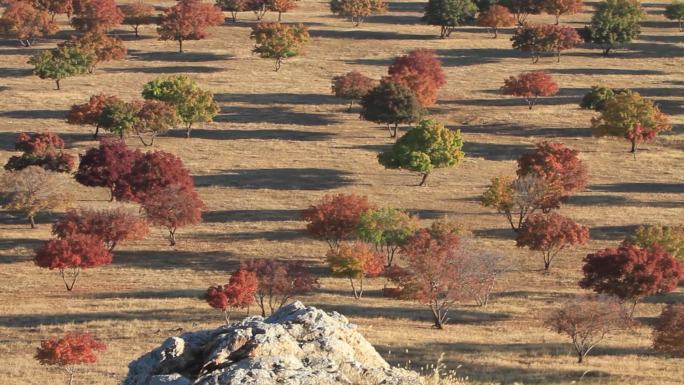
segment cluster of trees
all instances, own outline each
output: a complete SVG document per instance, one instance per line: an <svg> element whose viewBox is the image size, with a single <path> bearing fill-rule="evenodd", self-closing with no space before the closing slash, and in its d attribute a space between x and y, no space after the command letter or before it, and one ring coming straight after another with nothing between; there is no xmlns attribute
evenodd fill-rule
<svg viewBox="0 0 684 385"><path fill-rule="evenodd" d="M526 52L530 52L533 58L533 63L537 63L541 53L554 53L557 57L557 61L560 62L561 51L573 48L582 43L582 40L574 27L546 24L548 25L536 25L532 26L528 25L523 26L517 29L511 39L513 43L513 48Z"/></svg>
<svg viewBox="0 0 684 385"><path fill-rule="evenodd" d="M232 21L237 23L237 13L250 11L255 14L257 21L261 21L268 11L277 12L278 14L278 21L281 21L282 14L297 8L297 0L217 0L217 5L220 6L223 11L230 12Z"/></svg>

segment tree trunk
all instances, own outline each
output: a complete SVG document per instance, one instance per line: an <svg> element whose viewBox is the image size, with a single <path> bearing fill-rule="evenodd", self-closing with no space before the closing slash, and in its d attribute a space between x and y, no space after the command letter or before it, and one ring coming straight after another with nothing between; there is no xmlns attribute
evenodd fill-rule
<svg viewBox="0 0 684 385"><path fill-rule="evenodd" d="M237 22L237 12L233 12L235 11L231 12L232 22L235 23Z"/></svg>
<svg viewBox="0 0 684 385"><path fill-rule="evenodd" d="M579 364L583 363L584 356L587 354L580 351L578 351L578 362Z"/></svg>
<svg viewBox="0 0 684 385"><path fill-rule="evenodd" d="M278 72L281 67L282 63L282 58L277 58L275 64L275 72Z"/></svg>
<svg viewBox="0 0 684 385"><path fill-rule="evenodd" d="M351 277L349 278L352 289L353 294L355 299L359 299L359 297L358 293L354 284L353 278Z"/></svg>
<svg viewBox="0 0 684 385"><path fill-rule="evenodd" d="M350 102L348 109L348 112L352 112L353 102L353 98Z"/></svg>
<svg viewBox="0 0 684 385"><path fill-rule="evenodd" d="M139 38L139 26L137 25L135 26L134 27L135 37L138 38Z"/></svg>
<svg viewBox="0 0 684 385"><path fill-rule="evenodd" d="M429 176L429 173L424 173L422 177L422 179L419 185L421 187L427 187L427 183L426 183Z"/></svg>
<svg viewBox="0 0 684 385"><path fill-rule="evenodd" d="M175 235L176 229L174 228L170 228L169 231L169 238L170 246L175 246L176 244L176 239Z"/></svg>
<svg viewBox="0 0 684 385"><path fill-rule="evenodd" d="M95 129L96 127L95 132L93 136L93 139L97 139L99 132L99 127L100 129L99 123L97 123Z"/></svg>
<svg viewBox="0 0 684 385"><path fill-rule="evenodd" d="M73 379L74 375L75 367L72 366L71 368L67 370L68 376L68 385L73 385Z"/></svg>
<svg viewBox="0 0 684 385"><path fill-rule="evenodd" d="M30 224L31 228L34 229L36 228L36 225L34 215L29 215L28 217Z"/></svg>
<svg viewBox="0 0 684 385"><path fill-rule="evenodd" d="M223 311L224 317L226 324L229 324L230 322L230 312L226 310L227 311Z"/></svg>
<svg viewBox="0 0 684 385"><path fill-rule="evenodd" d="M113 187L111 188L110 189L110 197L109 201L112 202L113 202L115 198L114 193L114 187Z"/></svg>
<svg viewBox="0 0 684 385"><path fill-rule="evenodd" d="M278 12L278 22L282 21L281 20L282 12Z"/></svg>
<svg viewBox="0 0 684 385"><path fill-rule="evenodd" d="M55 81L56 85L56 89L59 90L60 90L60 79L56 79Z"/></svg>
<svg viewBox="0 0 684 385"><path fill-rule="evenodd" d="M395 123L392 134L391 135L392 138L397 138L398 124L399 123Z"/></svg>
<svg viewBox="0 0 684 385"><path fill-rule="evenodd" d="M181 39L177 40L179 41L179 53L183 53L183 40Z"/></svg>
<svg viewBox="0 0 684 385"><path fill-rule="evenodd" d="M192 123L189 123L186 128L186 139L189 139L191 134L192 127Z"/></svg>
<svg viewBox="0 0 684 385"><path fill-rule="evenodd" d="M494 39L498 38L498 28L494 28L493 30L494 34Z"/></svg>
<svg viewBox="0 0 684 385"><path fill-rule="evenodd" d="M556 13L555 17L556 21L555 24L558 25L559 25L559 20L560 14Z"/></svg>
<svg viewBox="0 0 684 385"><path fill-rule="evenodd" d="M630 151L633 155L634 160L636 160L637 152L638 145L636 137L632 139L631 144L632 144L631 151Z"/></svg>

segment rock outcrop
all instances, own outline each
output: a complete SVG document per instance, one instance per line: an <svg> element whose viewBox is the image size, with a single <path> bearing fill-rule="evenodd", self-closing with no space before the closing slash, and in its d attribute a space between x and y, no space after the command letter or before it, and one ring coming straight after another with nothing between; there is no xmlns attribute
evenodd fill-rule
<svg viewBox="0 0 684 385"><path fill-rule="evenodd" d="M416 373L391 367L345 317L335 312L327 313L314 307L306 307L298 301L281 309L268 318L253 316L217 329L186 333L179 337L170 337L162 345L129 364L129 373L122 385L323 385L418 385L422 382Z"/></svg>

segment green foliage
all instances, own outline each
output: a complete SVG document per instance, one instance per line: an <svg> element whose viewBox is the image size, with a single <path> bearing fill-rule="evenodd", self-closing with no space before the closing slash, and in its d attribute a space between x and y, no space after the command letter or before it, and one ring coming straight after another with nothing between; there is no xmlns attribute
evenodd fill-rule
<svg viewBox="0 0 684 385"><path fill-rule="evenodd" d="M450 36L455 27L462 25L465 23L473 21L478 8L476 4L471 0L429 0L425 8L425 13L422 20L429 25L436 25L441 27L440 38L445 38Z"/></svg>
<svg viewBox="0 0 684 385"><path fill-rule="evenodd" d="M410 237L414 234L418 227L417 221L402 210L394 208L383 208L376 210L371 210L361 215L357 229L358 236L363 240L374 245L379 250L386 254L387 262L387 266L392 266L393 260L396 252L405 242Z"/></svg>
<svg viewBox="0 0 684 385"><path fill-rule="evenodd" d="M584 95L579 105L584 109L589 109L600 112L605 108L606 101L614 98L616 91L620 92L620 90L616 90L603 86L592 86L591 91Z"/></svg>
<svg viewBox="0 0 684 385"><path fill-rule="evenodd" d="M595 13L591 20L591 23L586 32L588 41L598 45L603 49L604 55L608 55L613 48L618 45L628 43L640 35L640 20L645 14L638 0L606 0L595 5Z"/></svg>
<svg viewBox="0 0 684 385"><path fill-rule="evenodd" d="M303 24L293 25L286 25L278 23L266 22L260 22L252 28L250 38L255 40L255 47L252 52L259 54L263 58L270 58L276 60L275 67L275 71L279 70L284 59L300 55L303 51L304 44L309 40L309 34L307 29Z"/></svg>
<svg viewBox="0 0 684 385"><path fill-rule="evenodd" d="M121 138L130 132L138 120L138 109L135 104L116 99L106 103L98 120L98 125L104 129L115 134Z"/></svg>
<svg viewBox="0 0 684 385"><path fill-rule="evenodd" d="M353 22L355 27L360 25L368 16L386 13L387 7L383 0L330 0L330 9L333 14L349 18Z"/></svg>
<svg viewBox="0 0 684 385"><path fill-rule="evenodd" d="M177 76L160 77L146 84L143 89L142 94L145 99L156 99L167 103L175 107L181 121L186 125L187 133L189 139L193 123L204 122L211 122L214 116L218 115L219 109L218 105L214 100L212 92L201 90L194 80L184 75L175 75Z"/></svg>
<svg viewBox="0 0 684 385"><path fill-rule="evenodd" d="M424 109L414 93L409 87L390 81L382 81L379 85L370 91L362 98L361 103L362 109L360 114L363 119L378 123L383 123L387 125L391 137L396 137L398 124L405 123L412 123L418 121L424 113ZM394 129L390 130L390 125L394 125Z"/></svg>
<svg viewBox="0 0 684 385"><path fill-rule="evenodd" d="M463 160L464 156L462 149L463 143L460 130L452 131L437 121L427 119L421 121L418 125L410 130L395 143L392 148L378 155L379 163L388 169L405 169L423 174L423 179L419 185L424 185L428 176L433 169L455 166Z"/></svg>
<svg viewBox="0 0 684 385"><path fill-rule="evenodd" d="M636 245L643 248L653 248L656 244L664 248L664 249L682 262L684 262L684 226L677 226L650 225L646 226L641 226L635 230L633 234L629 235L622 244L629 245Z"/></svg>
<svg viewBox="0 0 684 385"><path fill-rule="evenodd" d="M67 45L48 51L43 51L34 55L29 59L28 63L34 66L33 73L41 79L51 79L55 81L57 89L60 90L60 81L65 78L85 73L92 67L94 59L91 53L83 50L79 46Z"/></svg>
<svg viewBox="0 0 684 385"><path fill-rule="evenodd" d="M667 5L665 8L664 15L667 19L672 20L676 20L678 23L678 27L680 32L684 32L684 22L683 24L684 16L684 3L676 0L671 4Z"/></svg>

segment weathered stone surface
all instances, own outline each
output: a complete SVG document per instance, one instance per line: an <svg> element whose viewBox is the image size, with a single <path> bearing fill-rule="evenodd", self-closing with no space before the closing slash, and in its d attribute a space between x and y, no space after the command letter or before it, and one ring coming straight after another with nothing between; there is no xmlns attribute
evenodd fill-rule
<svg viewBox="0 0 684 385"><path fill-rule="evenodd" d="M170 337L158 348L133 361L129 366L129 373L122 385L333 385L419 385L421 381L416 373L391 367L345 317L335 312L330 313L296 302L283 308L268 318L254 316L217 329L186 333L179 337Z"/></svg>

